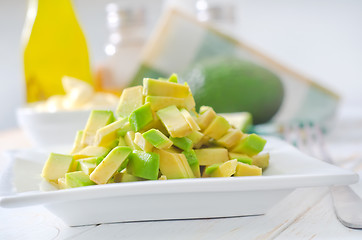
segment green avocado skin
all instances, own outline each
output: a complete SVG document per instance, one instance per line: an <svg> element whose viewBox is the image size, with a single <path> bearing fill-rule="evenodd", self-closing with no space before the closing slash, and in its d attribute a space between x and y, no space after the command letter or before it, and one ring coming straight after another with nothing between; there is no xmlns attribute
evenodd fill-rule
<svg viewBox="0 0 362 240"><path fill-rule="evenodd" d="M232 57L218 57L205 60L195 65L182 75L181 82L186 81L189 85L195 99L197 110L201 105L211 106L215 111L219 113L240 112L245 111L251 113L255 124L265 123L271 119L277 112L282 104L284 93L284 89L281 80L277 75L265 68L251 62Z"/></svg>

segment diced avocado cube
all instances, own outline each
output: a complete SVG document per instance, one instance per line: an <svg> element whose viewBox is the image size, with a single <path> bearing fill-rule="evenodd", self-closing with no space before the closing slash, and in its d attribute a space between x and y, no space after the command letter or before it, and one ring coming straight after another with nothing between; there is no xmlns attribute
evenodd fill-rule
<svg viewBox="0 0 362 240"><path fill-rule="evenodd" d="M103 147L97 146L87 146L79 152L74 154L73 155L74 159L79 159L91 157L103 157L107 155L110 150L111 149Z"/></svg>
<svg viewBox="0 0 362 240"><path fill-rule="evenodd" d="M97 184L90 180L89 176L82 171L75 171L77 172L73 172L67 173L65 175L65 185L69 188L73 188L87 186L93 185Z"/></svg>
<svg viewBox="0 0 362 240"><path fill-rule="evenodd" d="M135 176L151 180L157 180L158 176L160 160L160 158L159 154L153 152L149 153L137 150L134 150L129 156L129 161L127 167L127 172Z"/></svg>
<svg viewBox="0 0 362 240"><path fill-rule="evenodd" d="M148 103L147 103L142 106L138 108L131 113L129 117L129 122L133 131L137 132L139 131L153 121L153 114L151 109L151 105Z"/></svg>
<svg viewBox="0 0 362 240"><path fill-rule="evenodd" d="M89 175L93 172L97 165L95 163L91 163L80 161L79 162L81 172L82 170L85 174Z"/></svg>
<svg viewBox="0 0 362 240"><path fill-rule="evenodd" d="M250 156L256 155L257 154L262 151L266 143L266 140L263 138L255 134L252 134L248 135L244 134L243 138L240 141L231 151L233 152L244 153Z"/></svg>
<svg viewBox="0 0 362 240"><path fill-rule="evenodd" d="M189 110L190 110L195 107L195 102L191 94L185 98L181 98L162 96L146 96L145 101L146 103L150 103L151 105L151 109L154 111L158 111L158 110L169 106L174 105L180 108L185 108Z"/></svg>
<svg viewBox="0 0 362 240"><path fill-rule="evenodd" d="M113 180L113 182L117 183L122 182L131 182L140 181L144 181L145 179L131 175L132 174L127 173L126 169L125 169L120 172L118 172L114 175Z"/></svg>
<svg viewBox="0 0 362 240"><path fill-rule="evenodd" d="M170 137L169 139L172 141L175 146L181 149L187 151L185 150L190 150L192 148L193 144L192 140L189 139L185 137L179 138Z"/></svg>
<svg viewBox="0 0 362 240"><path fill-rule="evenodd" d="M141 150L141 149L137 144L136 145L134 141L135 137L135 132L131 131L127 132L127 133L124 138L126 145L133 149L134 150Z"/></svg>
<svg viewBox="0 0 362 240"><path fill-rule="evenodd" d="M114 121L114 116L112 111L104 110L93 110L90 115L86 124L81 141L82 146L92 145L94 142L94 140L97 130L105 126Z"/></svg>
<svg viewBox="0 0 362 240"><path fill-rule="evenodd" d="M153 145L144 138L141 133L137 132L135 134L134 143L140 147L143 151L147 152L151 152L153 148Z"/></svg>
<svg viewBox="0 0 362 240"><path fill-rule="evenodd" d="M167 107L157 111L157 115L160 119L163 124L166 128L169 133L172 137L183 137L191 133L193 131L192 130L187 122L181 113L174 104L171 106Z"/></svg>
<svg viewBox="0 0 362 240"><path fill-rule="evenodd" d="M189 139L193 142L193 146L195 146L203 139L204 135L204 134L198 131L193 131L193 132L186 136Z"/></svg>
<svg viewBox="0 0 362 240"><path fill-rule="evenodd" d="M64 177L65 173L66 173L72 168L73 162L73 157L70 155L66 155L54 153L50 153L50 154L43 168L42 173L42 177L49 181L57 181L59 178Z"/></svg>
<svg viewBox="0 0 362 240"><path fill-rule="evenodd" d="M252 159L252 158L245 154L230 152L229 153L229 158L232 159L236 159L240 162L245 163L251 165L253 160Z"/></svg>
<svg viewBox="0 0 362 240"><path fill-rule="evenodd" d="M262 154L254 155L252 158L252 162L251 164L259 167L263 169L261 170L265 170L269 165L270 154L268 153L264 153L266 154Z"/></svg>
<svg viewBox="0 0 362 240"><path fill-rule="evenodd" d="M121 129L117 130L117 136L119 136L124 137L125 136L127 132L132 131L132 128L129 122L126 122Z"/></svg>
<svg viewBox="0 0 362 240"><path fill-rule="evenodd" d="M89 157L91 158L87 158L76 160L79 162L80 170L81 170L88 175L90 175L94 170L97 166L103 159L102 157Z"/></svg>
<svg viewBox="0 0 362 240"><path fill-rule="evenodd" d="M109 147L109 146L113 144L116 139L117 141L117 131L122 128L125 123L127 122L127 118L123 118L107 125L97 130L95 137L94 145L97 146Z"/></svg>
<svg viewBox="0 0 362 240"><path fill-rule="evenodd" d="M198 118L197 117L197 122L201 130L205 130L210 124L214 119L217 116L214 110L210 107L208 107L202 106L200 109L200 114ZM201 114L201 110L204 108L203 112Z"/></svg>
<svg viewBox="0 0 362 240"><path fill-rule="evenodd" d="M190 127L193 131L197 131L201 129L200 128L197 123L196 121L187 110L183 108L183 109L180 110L181 113L184 117L186 121L189 125Z"/></svg>
<svg viewBox="0 0 362 240"><path fill-rule="evenodd" d="M94 170L90 175L90 179L96 183L99 184L104 184L108 182L109 180L119 168L122 164L125 161L132 151L131 147L119 146L111 150L111 151Z"/></svg>
<svg viewBox="0 0 362 240"><path fill-rule="evenodd" d="M83 130L78 130L80 131L77 131L75 139L73 145L72 149L70 153L71 154L75 153L80 151L83 147L81 143L82 138L83 134Z"/></svg>
<svg viewBox="0 0 362 240"><path fill-rule="evenodd" d="M163 133L156 129L152 129L142 134L143 137L155 147L161 149L166 149L171 147L173 143L170 139L166 137Z"/></svg>
<svg viewBox="0 0 362 240"><path fill-rule="evenodd" d="M228 152L227 149L223 148L205 148L201 149L196 149L194 150L199 161L199 165L204 166L209 166L217 163L221 163L225 162L229 160Z"/></svg>
<svg viewBox="0 0 362 240"><path fill-rule="evenodd" d="M216 140L217 140L227 133L231 126L230 125L227 121L226 119L221 116L216 116L210 124L211 125L207 126L203 133L208 136Z"/></svg>
<svg viewBox="0 0 362 240"><path fill-rule="evenodd" d="M236 159L232 160L230 160L224 163L217 165L219 166L211 165L213 166L211 169L207 168L205 170L205 174L211 177L231 177L236 171L237 163L238 163Z"/></svg>
<svg viewBox="0 0 362 240"><path fill-rule="evenodd" d="M198 166L199 168L199 162L197 158L196 154L194 150L190 149L191 150L183 151L182 154L184 154L191 168L193 166Z"/></svg>
<svg viewBox="0 0 362 240"><path fill-rule="evenodd" d="M186 171L188 177L191 178L195 178L195 177L191 168L187 160L185 155L181 153L180 155L179 153L179 158L180 158L182 165L183 163L184 168Z"/></svg>
<svg viewBox="0 0 362 240"><path fill-rule="evenodd" d="M168 80L169 82L178 83L178 78L177 74L173 73L169 78Z"/></svg>
<svg viewBox="0 0 362 240"><path fill-rule="evenodd" d="M143 81L143 94L145 95L158 96L166 96L179 98L183 98L187 97L190 93L189 87L181 84L170 82L163 81L149 78L144 78Z"/></svg>
<svg viewBox="0 0 362 240"><path fill-rule="evenodd" d="M243 133L240 131L242 130L230 128L226 134L219 139L217 140L217 144L218 144L229 149L233 147L238 143L239 143L243 136Z"/></svg>
<svg viewBox="0 0 362 240"><path fill-rule="evenodd" d="M221 164L222 163L216 163L218 164L214 164L209 166L205 168L204 172L203 177L208 177L214 172L218 169Z"/></svg>
<svg viewBox="0 0 362 240"><path fill-rule="evenodd" d="M73 156L73 161L71 166L68 172L79 171L81 170L81 168L78 160L75 160Z"/></svg>
<svg viewBox="0 0 362 240"><path fill-rule="evenodd" d="M129 116L132 112L143 105L143 87L141 86L136 86L134 87L127 88L122 91L122 92L118 106L116 111L116 115L121 116L119 117L125 118Z"/></svg>
<svg viewBox="0 0 362 240"><path fill-rule="evenodd" d="M97 165L99 165L102 161L105 158L103 157L91 157L87 158L80 159L77 161L80 161L88 163L93 163Z"/></svg>
<svg viewBox="0 0 362 240"><path fill-rule="evenodd" d="M161 173L167 177L167 179L171 179L190 178L194 176L185 156L183 154L172 152L174 151L158 149L154 151L159 154L160 158L160 169Z"/></svg>
<svg viewBox="0 0 362 240"><path fill-rule="evenodd" d="M195 151L191 149L192 150L184 151L181 153L184 154L191 169L195 177L198 178L200 177L200 169L199 162L196 155Z"/></svg>
<svg viewBox="0 0 362 240"><path fill-rule="evenodd" d="M262 169L254 165L245 164L245 163L238 162L237 164L236 171L234 175L235 176L261 176L262 174Z"/></svg>

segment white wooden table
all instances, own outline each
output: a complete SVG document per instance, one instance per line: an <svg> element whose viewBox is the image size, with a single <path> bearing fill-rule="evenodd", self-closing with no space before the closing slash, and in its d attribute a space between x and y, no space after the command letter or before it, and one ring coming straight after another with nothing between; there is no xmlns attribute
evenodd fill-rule
<svg viewBox="0 0 362 240"><path fill-rule="evenodd" d="M0 208L0 240L15 239L139 239L224 239L320 239L362 239L362 230L355 230L344 227L336 218L334 214L330 196L327 188L307 188L296 190L286 198L271 209L264 215L260 216L191 220L153 221L106 224L78 227L68 227L59 219L41 206L12 209ZM327 143L328 149L336 161L347 163L362 159L362 116L351 120L344 119L342 124L336 126L337 131L330 135ZM20 130L11 130L0 133L0 151L31 146ZM362 183L353 187L362 195ZM356 171L362 172L361 166L357 166Z"/></svg>

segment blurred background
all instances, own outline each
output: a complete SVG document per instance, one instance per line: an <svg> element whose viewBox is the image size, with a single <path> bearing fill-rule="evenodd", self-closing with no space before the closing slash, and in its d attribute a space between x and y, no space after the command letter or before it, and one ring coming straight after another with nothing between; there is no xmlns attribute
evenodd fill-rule
<svg viewBox="0 0 362 240"><path fill-rule="evenodd" d="M361 69L362 57L362 1L354 0L321 0L317 1L307 0L298 0L294 1L280 0L269 1L265 0L247 0L233 1L219 1L233 6L233 25L225 23L224 30L258 50L264 54L327 87L341 96L341 106L355 106L362 111L362 73ZM0 5L0 68L1 79L0 96L0 130L17 127L15 110L25 104L21 39L21 35L24 24L27 5L27 0L1 0ZM128 4L128 1L90 0L73 0L75 9L87 40L93 70L107 59L105 47L109 41L109 29L107 25L107 14L106 7L108 3ZM147 40L155 25L161 13L166 6L181 4L177 1L147 0L149 1L131 1L144 7L146 13L144 35ZM183 2L196 2L188 0Z"/></svg>

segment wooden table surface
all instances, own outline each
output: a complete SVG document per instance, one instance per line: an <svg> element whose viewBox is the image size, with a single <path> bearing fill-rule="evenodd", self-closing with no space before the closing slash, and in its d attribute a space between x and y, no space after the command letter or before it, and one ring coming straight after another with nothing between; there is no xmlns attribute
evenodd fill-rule
<svg viewBox="0 0 362 240"><path fill-rule="evenodd" d="M355 230L344 227L336 218L334 214L330 196L327 188L307 188L296 190L262 216L239 217L199 220L146 221L140 222L105 224L77 227L68 227L58 218L41 206L36 206L10 209L0 208L0 239L121 239L240 239L358 239L362 239L362 230ZM353 161L362 159L362 135L351 133L348 140L341 140L340 135L346 132L337 132L327 144L336 161ZM20 129L0 132L0 152L10 149L26 148L32 146ZM356 186L361 188L361 184Z"/></svg>

